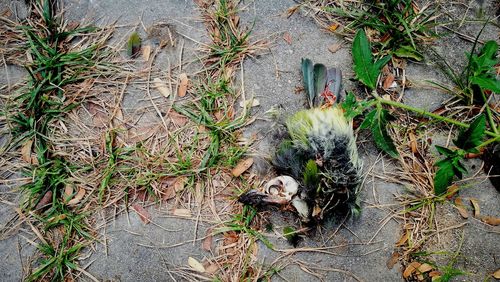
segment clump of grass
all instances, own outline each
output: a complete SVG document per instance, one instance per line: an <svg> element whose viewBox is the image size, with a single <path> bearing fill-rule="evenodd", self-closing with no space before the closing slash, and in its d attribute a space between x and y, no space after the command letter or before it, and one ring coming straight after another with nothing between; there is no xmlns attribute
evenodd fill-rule
<svg viewBox="0 0 500 282"><path fill-rule="evenodd" d="M331 1L325 5L323 1L312 1L306 5L313 9L316 20L327 29L350 37L359 29L366 29L374 44L375 49L382 53L390 53L402 58L407 58L420 61L423 58L421 53L422 49L422 45L429 44L437 35L432 29L437 25L436 20L440 14L438 12L439 4L427 4L421 7L412 0L393 0L389 1L381 1L369 2L368 1L342 3ZM342 24L341 28L337 27Z"/></svg>
<svg viewBox="0 0 500 282"><path fill-rule="evenodd" d="M92 42L89 38L106 34L92 27L68 27L61 15L57 13L58 1L41 0L31 3L31 14L24 24L17 26L17 31L22 32L29 59L21 61L30 76L25 86L12 93L4 114L10 129L12 138L3 149L2 154L22 148L23 158L30 163L25 168L26 175L31 177L31 181L21 187L25 195L25 200L22 204L23 211L28 211L31 217L36 219L35 226L43 231L38 234L42 243L37 246L43 256L38 262L38 266L27 279L31 281L44 279L61 280L78 268L76 260L86 241L94 238L93 233L85 220L87 216L78 202L86 191L80 187L80 199L70 205L68 200L76 196L77 192L67 188L75 185L77 175L90 169L84 165L72 162L69 152L62 151L57 136L67 114L77 107L83 98L74 93L68 94L68 88L89 78L96 77L104 74L98 69L104 67L102 60L108 55L100 51L109 35ZM50 236L56 232L62 240L51 240ZM13 36L11 31L5 36ZM75 45L74 39L80 43Z"/></svg>
<svg viewBox="0 0 500 282"><path fill-rule="evenodd" d="M233 0L211 0L209 1L200 1L199 4L203 20L205 23L212 42L202 50L208 54L205 63L207 70L217 75L230 73L248 56L254 55L265 48L266 42L262 40L251 41L250 37L251 29L240 28L240 19L237 13L237 2Z"/></svg>

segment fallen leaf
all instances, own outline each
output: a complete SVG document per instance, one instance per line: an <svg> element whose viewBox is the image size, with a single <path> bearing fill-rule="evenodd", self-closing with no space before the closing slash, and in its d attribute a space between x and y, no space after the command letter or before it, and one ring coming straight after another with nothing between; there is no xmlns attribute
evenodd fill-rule
<svg viewBox="0 0 500 282"><path fill-rule="evenodd" d="M433 268L432 266L426 263L421 264L418 268L417 267L418 272L423 273L431 271Z"/></svg>
<svg viewBox="0 0 500 282"><path fill-rule="evenodd" d="M440 271L439 271L434 270L433 272L432 270L429 274L429 277L433 278L434 277L440 277L442 275Z"/></svg>
<svg viewBox="0 0 500 282"><path fill-rule="evenodd" d="M392 269L394 265L398 262L400 256L398 252L396 251L392 253L391 257L387 260L386 265L388 269Z"/></svg>
<svg viewBox="0 0 500 282"><path fill-rule="evenodd" d="M247 107L251 106L249 107L255 107L260 105L260 104L259 100L258 100L254 98L250 99L249 99L245 101L242 101L239 103L240 107L244 108L245 106Z"/></svg>
<svg viewBox="0 0 500 282"><path fill-rule="evenodd" d="M332 32L336 31L339 26L339 25L338 23L335 23L331 24L328 28L328 30Z"/></svg>
<svg viewBox="0 0 500 282"><path fill-rule="evenodd" d="M421 264L419 262L413 261L415 262L410 263L406 268L403 273L403 277L406 278L410 277L411 276L413 272L415 272Z"/></svg>
<svg viewBox="0 0 500 282"><path fill-rule="evenodd" d="M392 85L395 79L395 76L391 73L390 72L384 80L383 85L383 89L386 90L390 88L391 88Z"/></svg>
<svg viewBox="0 0 500 282"><path fill-rule="evenodd" d="M159 78L154 78L153 82L154 86L160 93L161 94L166 98L167 97L169 97L170 93L170 91L165 82L164 82Z"/></svg>
<svg viewBox="0 0 500 282"><path fill-rule="evenodd" d="M21 156L24 161L30 164L32 163L31 160L32 160L31 156L33 141L32 139L28 139L23 145L21 149Z"/></svg>
<svg viewBox="0 0 500 282"><path fill-rule="evenodd" d="M447 193L445 194L447 194L446 198L449 200L457 193L458 193L460 187L458 185L454 184L452 185L447 188Z"/></svg>
<svg viewBox="0 0 500 282"><path fill-rule="evenodd" d="M174 209L173 213L175 216L186 217L191 217L191 213L189 209L185 209L181 208L179 209Z"/></svg>
<svg viewBox="0 0 500 282"><path fill-rule="evenodd" d="M186 73L181 73L179 76L180 83L179 84L178 95L179 97L183 97L186 95L188 83L189 81Z"/></svg>
<svg viewBox="0 0 500 282"><path fill-rule="evenodd" d="M38 209L43 207L51 203L52 203L52 191L48 190L50 191L47 191L40 201L36 206L35 209Z"/></svg>
<svg viewBox="0 0 500 282"><path fill-rule="evenodd" d="M151 46L149 45L147 45L143 47L142 52L143 57L145 61L149 61L150 56L151 52Z"/></svg>
<svg viewBox="0 0 500 282"><path fill-rule="evenodd" d="M81 188L80 187L77 193L68 203L70 206L78 204L83 198L86 192L85 189Z"/></svg>
<svg viewBox="0 0 500 282"><path fill-rule="evenodd" d="M289 32L284 32L283 37L284 41L290 45L292 44L292 38Z"/></svg>
<svg viewBox="0 0 500 282"><path fill-rule="evenodd" d="M217 264L209 264L205 269L207 273L214 274L219 270L219 266L218 268Z"/></svg>
<svg viewBox="0 0 500 282"><path fill-rule="evenodd" d="M474 212L474 217L479 217L480 215L480 207L477 199L473 198L470 198L470 201L473 206Z"/></svg>
<svg viewBox="0 0 500 282"><path fill-rule="evenodd" d="M182 127L188 123L188 118L183 115L180 114L174 111L172 111L169 113L169 117L173 123L180 127Z"/></svg>
<svg viewBox="0 0 500 282"><path fill-rule="evenodd" d="M213 239L212 235L211 230L207 230L207 233L205 238L202 243L202 249L206 251L211 251L212 247L212 243Z"/></svg>
<svg viewBox="0 0 500 282"><path fill-rule="evenodd" d="M500 225L500 218L498 218L490 216L480 216L480 220L490 225L496 226Z"/></svg>
<svg viewBox="0 0 500 282"><path fill-rule="evenodd" d="M409 233L408 231L406 232L405 233L396 244L397 247L398 245L398 247L403 245L408 241L409 237Z"/></svg>
<svg viewBox="0 0 500 282"><path fill-rule="evenodd" d="M337 44L333 44L329 46L328 45L328 49L331 53L335 53L342 48L342 43L335 43Z"/></svg>
<svg viewBox="0 0 500 282"><path fill-rule="evenodd" d="M188 265L195 270L199 272L204 273L205 271L205 267L199 262L195 259L191 257L189 257L188 260Z"/></svg>
<svg viewBox="0 0 500 282"><path fill-rule="evenodd" d="M140 205L138 204L134 204L133 203L132 208L139 216L142 221L146 224L150 223L151 221L151 216L149 212Z"/></svg>
<svg viewBox="0 0 500 282"><path fill-rule="evenodd" d="M73 184L66 184L64 192L64 202L67 203L70 199L70 198L73 194L74 189L73 188Z"/></svg>
<svg viewBox="0 0 500 282"><path fill-rule="evenodd" d="M467 219L469 216L466 208L463 203L461 198L459 197L458 196L455 200L455 206L459 212L461 216L465 219Z"/></svg>
<svg viewBox="0 0 500 282"><path fill-rule="evenodd" d="M413 154L414 152L414 155L417 151L417 143L415 135L412 130L411 132L410 130L409 135L410 143L410 147Z"/></svg>
<svg viewBox="0 0 500 282"><path fill-rule="evenodd" d="M495 279L500 279L500 269L499 269L495 271L492 275Z"/></svg>
<svg viewBox="0 0 500 282"><path fill-rule="evenodd" d="M251 167L254 161L253 158L248 158L239 162L232 171L232 175L235 177L237 177L239 176Z"/></svg>
<svg viewBox="0 0 500 282"><path fill-rule="evenodd" d="M178 177L174 184L174 188L175 192L179 192L183 190L184 190L185 180L186 182L186 177Z"/></svg>

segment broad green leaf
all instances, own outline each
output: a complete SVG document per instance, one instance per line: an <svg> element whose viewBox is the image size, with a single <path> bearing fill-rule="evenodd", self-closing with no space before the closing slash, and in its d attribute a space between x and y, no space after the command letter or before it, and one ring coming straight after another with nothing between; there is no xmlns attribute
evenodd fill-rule
<svg viewBox="0 0 500 282"><path fill-rule="evenodd" d="M456 152L447 148L437 145L435 147L439 153L447 157L452 157L456 155Z"/></svg>
<svg viewBox="0 0 500 282"><path fill-rule="evenodd" d="M407 58L412 59L416 61L422 61L423 59L423 55L421 54L411 46L403 46L401 47L395 51L394 50L394 55L401 58Z"/></svg>
<svg viewBox="0 0 500 282"><path fill-rule="evenodd" d="M467 130L461 130L456 140L452 141L457 147L466 151L473 149L477 146L481 144L484 134L486 127L486 117L482 114L476 118L471 124Z"/></svg>
<svg viewBox="0 0 500 282"><path fill-rule="evenodd" d="M364 120L360 126L361 129L366 129L370 127L371 127L372 124L376 114L377 114L377 109L375 109L366 115Z"/></svg>
<svg viewBox="0 0 500 282"><path fill-rule="evenodd" d="M388 133L386 128L388 124L389 119L392 117L387 110L383 109L378 109L372 124L371 129L374 140L378 148L382 150L386 153L395 158L398 156L398 153L391 138Z"/></svg>
<svg viewBox="0 0 500 282"><path fill-rule="evenodd" d="M438 170L434 178L434 191L436 195L440 195L446 192L447 188L451 185L454 175L455 177L454 167L451 159L447 158L435 164L438 166Z"/></svg>
<svg viewBox="0 0 500 282"><path fill-rule="evenodd" d="M500 93L500 80L497 79L493 77L492 78L488 77L480 76L475 76L470 78L471 85L472 84L476 84L484 90L491 90L491 91L496 93Z"/></svg>
<svg viewBox="0 0 500 282"><path fill-rule="evenodd" d="M344 111L344 116L348 119L352 119L359 115L361 115L365 109L365 108L368 103L367 101L362 101L358 102L356 99L355 95L351 92L349 92L344 102L342 102L341 106Z"/></svg>
<svg viewBox="0 0 500 282"><path fill-rule="evenodd" d="M127 54L131 57L136 57L139 52L141 48L141 39L138 34L137 32L133 32L130 36L127 43Z"/></svg>
<svg viewBox="0 0 500 282"><path fill-rule="evenodd" d="M371 50L369 42L363 29L359 29L356 35L353 42L352 53L354 65L354 71L358 80L359 80L366 86L371 89L375 89L376 85L376 82L379 72L374 68Z"/></svg>
<svg viewBox="0 0 500 282"><path fill-rule="evenodd" d="M315 64L313 68L314 80L315 97L316 103L317 105L320 96L323 92L325 89L327 81L327 68L322 64Z"/></svg>
<svg viewBox="0 0 500 282"><path fill-rule="evenodd" d="M307 58L303 58L302 61L301 65L303 80L305 90L308 98L310 108L311 107L313 107L314 97L315 99L314 79L313 64L311 60Z"/></svg>
<svg viewBox="0 0 500 282"><path fill-rule="evenodd" d="M366 86L372 90L376 88L377 79L380 73L381 68L389 61L391 57L387 56L376 62L373 61L370 44L363 29L359 29L356 35L353 42L352 53L354 65L354 71L356 75L356 78L360 81Z"/></svg>
<svg viewBox="0 0 500 282"><path fill-rule="evenodd" d="M483 46L480 52L480 55L483 56L483 55L488 58L494 58L498 49L498 44L496 41L492 40L488 41L483 45Z"/></svg>
<svg viewBox="0 0 500 282"><path fill-rule="evenodd" d="M452 163L453 163L455 175L459 178L462 179L463 175L467 173L467 170L460 161L461 157L456 156L458 157L453 158Z"/></svg>

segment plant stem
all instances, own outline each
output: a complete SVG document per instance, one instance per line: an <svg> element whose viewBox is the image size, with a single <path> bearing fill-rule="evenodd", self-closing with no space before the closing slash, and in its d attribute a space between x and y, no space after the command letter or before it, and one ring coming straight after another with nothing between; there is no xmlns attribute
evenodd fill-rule
<svg viewBox="0 0 500 282"><path fill-rule="evenodd" d="M490 107L489 106L489 99L486 99L486 96L483 90L481 88L481 91L484 103L485 103L485 108L488 120L489 123L491 128L495 134L498 134L497 126L496 125L493 119L493 118Z"/></svg>
<svg viewBox="0 0 500 282"><path fill-rule="evenodd" d="M441 116L424 110L406 105L405 104L389 100L382 99L374 90L372 94L380 103L396 107L407 110L426 116L431 117L437 120L448 123L456 125L460 127L467 128L469 127L469 125L450 118ZM496 132L485 131L486 134L492 137L496 140L500 137Z"/></svg>
<svg viewBox="0 0 500 282"><path fill-rule="evenodd" d="M494 138L489 139L486 141L477 146L476 148L479 149L488 145L495 142L500 141L500 135Z"/></svg>

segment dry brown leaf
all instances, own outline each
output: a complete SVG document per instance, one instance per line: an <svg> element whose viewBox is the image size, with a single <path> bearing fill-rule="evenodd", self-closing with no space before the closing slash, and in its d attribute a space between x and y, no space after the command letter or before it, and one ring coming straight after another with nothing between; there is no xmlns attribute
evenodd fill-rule
<svg viewBox="0 0 500 282"><path fill-rule="evenodd" d="M169 117L173 123L180 127L182 127L188 123L188 118L183 115L180 114L174 111L172 111L169 113Z"/></svg>
<svg viewBox="0 0 500 282"><path fill-rule="evenodd" d="M442 275L440 271L434 270L435 271L431 271L429 274L429 277L433 278L436 277L440 277Z"/></svg>
<svg viewBox="0 0 500 282"><path fill-rule="evenodd" d="M406 232L405 233L396 244L397 247L398 245L398 247L403 245L408 241L409 237L409 233L408 231Z"/></svg>
<svg viewBox="0 0 500 282"><path fill-rule="evenodd" d="M72 196L74 191L73 186L73 184L66 184L64 192L64 201L65 203L69 201L71 196Z"/></svg>
<svg viewBox="0 0 500 282"><path fill-rule="evenodd" d="M189 209L186 209L180 208L178 209L174 209L173 213L175 216L186 217L191 217L191 213Z"/></svg>
<svg viewBox="0 0 500 282"><path fill-rule="evenodd" d="M384 80L383 85L383 89L386 90L390 88L392 86L395 79L395 76L391 73L390 72Z"/></svg>
<svg viewBox="0 0 500 282"><path fill-rule="evenodd" d="M328 46L328 50L332 53L336 53L338 51L342 48L342 43L334 43L336 44L332 44Z"/></svg>
<svg viewBox="0 0 500 282"><path fill-rule="evenodd" d="M188 83L189 81L186 73L181 73L179 76L179 84L178 95L179 97L183 97L186 95L187 91Z"/></svg>
<svg viewBox="0 0 500 282"><path fill-rule="evenodd" d="M415 133L414 135L413 131L410 131L409 134L410 143L410 147L413 154L414 152L414 155L417 151L417 143Z"/></svg>
<svg viewBox="0 0 500 282"><path fill-rule="evenodd" d="M292 38L289 32L284 32L283 37L284 41L290 45L292 44Z"/></svg>
<svg viewBox="0 0 500 282"><path fill-rule="evenodd" d="M32 159L31 157L33 141L32 139L28 139L23 145L21 149L21 156L23 160L24 161L30 164L32 163Z"/></svg>
<svg viewBox="0 0 500 282"><path fill-rule="evenodd" d="M445 194L449 195L445 197L449 200L457 193L458 193L460 187L458 185L454 184L450 186L447 189L447 193Z"/></svg>
<svg viewBox="0 0 500 282"><path fill-rule="evenodd" d="M200 262L195 259L191 257L189 257L188 260L188 265L196 271L203 273L205 272L205 268Z"/></svg>
<svg viewBox="0 0 500 282"><path fill-rule="evenodd" d="M406 268L403 273L403 277L406 278L410 277L418 268L421 264L419 262L413 261L415 262L410 263Z"/></svg>
<svg viewBox="0 0 500 282"><path fill-rule="evenodd" d="M476 218L480 216L480 208L478 200L475 198L470 198L470 201L473 207L474 211L474 217L476 217Z"/></svg>
<svg viewBox="0 0 500 282"><path fill-rule="evenodd" d="M202 249L206 251L211 251L212 247L212 243L213 239L212 235L211 230L207 230L207 233L205 238L202 243Z"/></svg>
<svg viewBox="0 0 500 282"><path fill-rule="evenodd" d="M108 123L108 114L106 110L104 108L97 104L90 102L87 105L89 113L93 116L92 117L93 125L96 127L106 127Z"/></svg>
<svg viewBox="0 0 500 282"><path fill-rule="evenodd" d="M38 209L43 207L47 205L52 202L52 195L53 195L52 191L48 190L36 206L35 209Z"/></svg>
<svg viewBox="0 0 500 282"><path fill-rule="evenodd" d="M253 158L248 158L243 160L242 160L233 168L232 173L233 176L236 177L240 176L242 174L251 167L254 161Z"/></svg>
<svg viewBox="0 0 500 282"><path fill-rule="evenodd" d="M455 206L459 212L462 217L466 219L469 217L468 212L462 201L463 200L459 197L458 196L455 200Z"/></svg>
<svg viewBox="0 0 500 282"><path fill-rule="evenodd" d="M155 89L159 91L161 95L165 97L169 97L170 93L170 91L165 82L164 82L159 78L154 78L153 82Z"/></svg>
<svg viewBox="0 0 500 282"><path fill-rule="evenodd" d="M80 187L77 193L68 203L68 205L75 205L79 203L83 198L86 192L85 189L81 188Z"/></svg>
<svg viewBox="0 0 500 282"><path fill-rule="evenodd" d="M331 24L328 28L328 30L332 32L336 31L339 26L339 25L338 23L335 23Z"/></svg>
<svg viewBox="0 0 500 282"><path fill-rule="evenodd" d="M182 176L183 177L178 177L174 184L174 188L175 192L179 192L183 190L184 190L185 185L186 177Z"/></svg>
<svg viewBox="0 0 500 282"><path fill-rule="evenodd" d="M491 216L480 216L480 220L490 225L496 226L500 225L500 218L498 218Z"/></svg>
<svg viewBox="0 0 500 282"><path fill-rule="evenodd" d="M499 269L495 271L492 275L495 279L500 279L500 267Z"/></svg>
<svg viewBox="0 0 500 282"><path fill-rule="evenodd" d="M424 263L420 265L417 270L419 271L417 272L423 273L431 271L433 268L432 266L426 263Z"/></svg>
<svg viewBox="0 0 500 282"><path fill-rule="evenodd" d="M145 61L149 61L150 56L151 52L151 46L149 45L147 45L143 47L142 52L143 57Z"/></svg>
<svg viewBox="0 0 500 282"><path fill-rule="evenodd" d="M217 264L209 264L205 269L207 273L214 274L219 270L219 268Z"/></svg>
<svg viewBox="0 0 500 282"><path fill-rule="evenodd" d="M396 251L392 253L391 257L387 260L386 265L388 269L392 269L397 262L398 262L400 255L397 251Z"/></svg>
<svg viewBox="0 0 500 282"><path fill-rule="evenodd" d="M142 221L146 224L150 223L151 221L151 216L149 212L140 205L138 204L134 204L133 203L132 208L139 216Z"/></svg>

